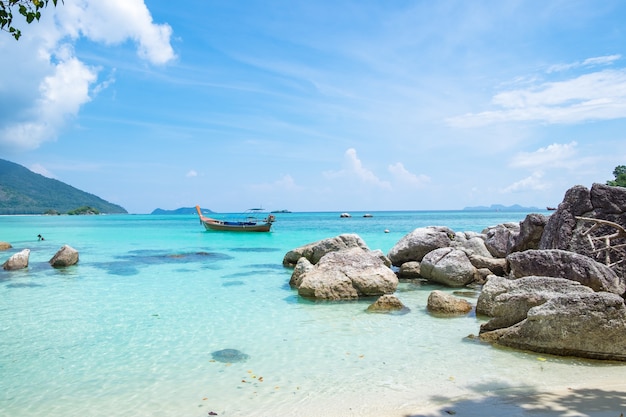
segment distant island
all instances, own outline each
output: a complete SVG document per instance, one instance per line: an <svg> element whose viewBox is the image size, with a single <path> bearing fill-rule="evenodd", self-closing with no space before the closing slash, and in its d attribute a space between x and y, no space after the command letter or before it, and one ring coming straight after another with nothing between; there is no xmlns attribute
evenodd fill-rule
<svg viewBox="0 0 626 417"><path fill-rule="evenodd" d="M123 207L104 200L94 195L80 190L62 182L33 172L21 165L6 160L0 159L0 215L31 214L84 214L101 214L128 213Z"/></svg>
<svg viewBox="0 0 626 417"><path fill-rule="evenodd" d="M493 204L489 207L485 206L466 207L462 210L469 211L500 211L521 212L528 212L539 211L540 209L536 207L525 207L517 204L509 206L506 206L498 204Z"/></svg>
<svg viewBox="0 0 626 417"><path fill-rule="evenodd" d="M178 209L170 210L166 210L159 208L156 209L151 212L152 215L182 215L197 214L196 207L183 207ZM215 213L208 209L201 208L202 213Z"/></svg>

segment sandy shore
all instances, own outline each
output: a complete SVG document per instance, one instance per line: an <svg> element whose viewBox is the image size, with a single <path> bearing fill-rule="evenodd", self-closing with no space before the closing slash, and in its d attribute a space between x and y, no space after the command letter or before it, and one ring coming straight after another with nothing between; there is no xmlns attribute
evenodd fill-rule
<svg viewBox="0 0 626 417"><path fill-rule="evenodd" d="M461 417L487 417L491 416L522 417L526 416L541 417L623 417L626 412L626 382L618 381L608 381L600 387L579 385L542 392L516 389L501 391L487 395L470 398L448 399L443 398L433 400L438 405L431 405L421 410L405 411L391 414L385 417L445 417L453 415Z"/></svg>

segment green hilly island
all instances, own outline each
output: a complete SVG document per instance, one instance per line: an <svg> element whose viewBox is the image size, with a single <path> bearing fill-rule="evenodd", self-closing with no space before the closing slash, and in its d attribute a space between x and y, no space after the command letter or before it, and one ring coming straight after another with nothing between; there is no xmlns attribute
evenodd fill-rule
<svg viewBox="0 0 626 417"><path fill-rule="evenodd" d="M123 207L108 202L92 194L80 190L62 182L33 172L21 165L6 160L0 159L0 214L4 215L11 214L43 214L47 213L70 214L86 214L101 213L105 214L122 213L128 213Z"/></svg>

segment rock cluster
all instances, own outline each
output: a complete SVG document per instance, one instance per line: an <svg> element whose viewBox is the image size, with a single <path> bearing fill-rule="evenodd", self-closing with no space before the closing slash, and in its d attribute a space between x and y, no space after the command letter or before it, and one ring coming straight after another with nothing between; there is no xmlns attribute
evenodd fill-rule
<svg viewBox="0 0 626 417"><path fill-rule="evenodd" d="M68 245L63 245L48 262L53 268L61 268L73 265L79 262L79 258L78 251ZM3 269L11 271L28 268L31 249L24 249L9 257L2 265Z"/></svg>
<svg viewBox="0 0 626 417"><path fill-rule="evenodd" d="M397 275L390 269L390 263L380 251L371 251L357 235L342 235L335 238L324 240L295 249L287 253L283 261L284 266L292 264L296 253L301 255L297 261L289 284L298 289L299 295L310 298L332 300L341 300L354 299L366 296L378 296L395 293L398 283ZM335 250L329 250L332 246Z"/></svg>
<svg viewBox="0 0 626 417"><path fill-rule="evenodd" d="M449 287L482 286L475 312L491 319L480 327L480 339L497 344L538 352L601 359L626 361L626 308L624 301L626 284L626 188L595 184L589 189L578 185L567 191L563 201L552 215L530 214L520 223L507 223L487 228L480 233L456 232L442 225L415 229L402 238L385 256L379 251L371 251L358 235L343 235L294 249L285 255L283 265L294 268L290 283L304 297L339 300L378 295L383 295L369 310L382 311L402 303L392 298L399 279L422 279ZM436 314L466 314L474 308L469 302L440 291L433 291L429 297L427 309Z"/></svg>

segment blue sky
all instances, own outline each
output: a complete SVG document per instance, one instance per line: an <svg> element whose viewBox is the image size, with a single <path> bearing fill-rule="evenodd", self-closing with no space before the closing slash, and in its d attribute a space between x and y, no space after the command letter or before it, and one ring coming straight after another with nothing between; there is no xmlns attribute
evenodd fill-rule
<svg viewBox="0 0 626 417"><path fill-rule="evenodd" d="M499 204L544 207L558 204L569 187L613 179L613 168L626 163L626 1L479 1L270 0L173 2L162 0L66 0L64 5L46 9L39 24L21 25L23 35L19 42L0 32L0 156L121 205L133 213L148 213L157 208L171 209L198 204L219 212L237 212L253 206L296 211L350 211L458 209L468 206Z"/></svg>

